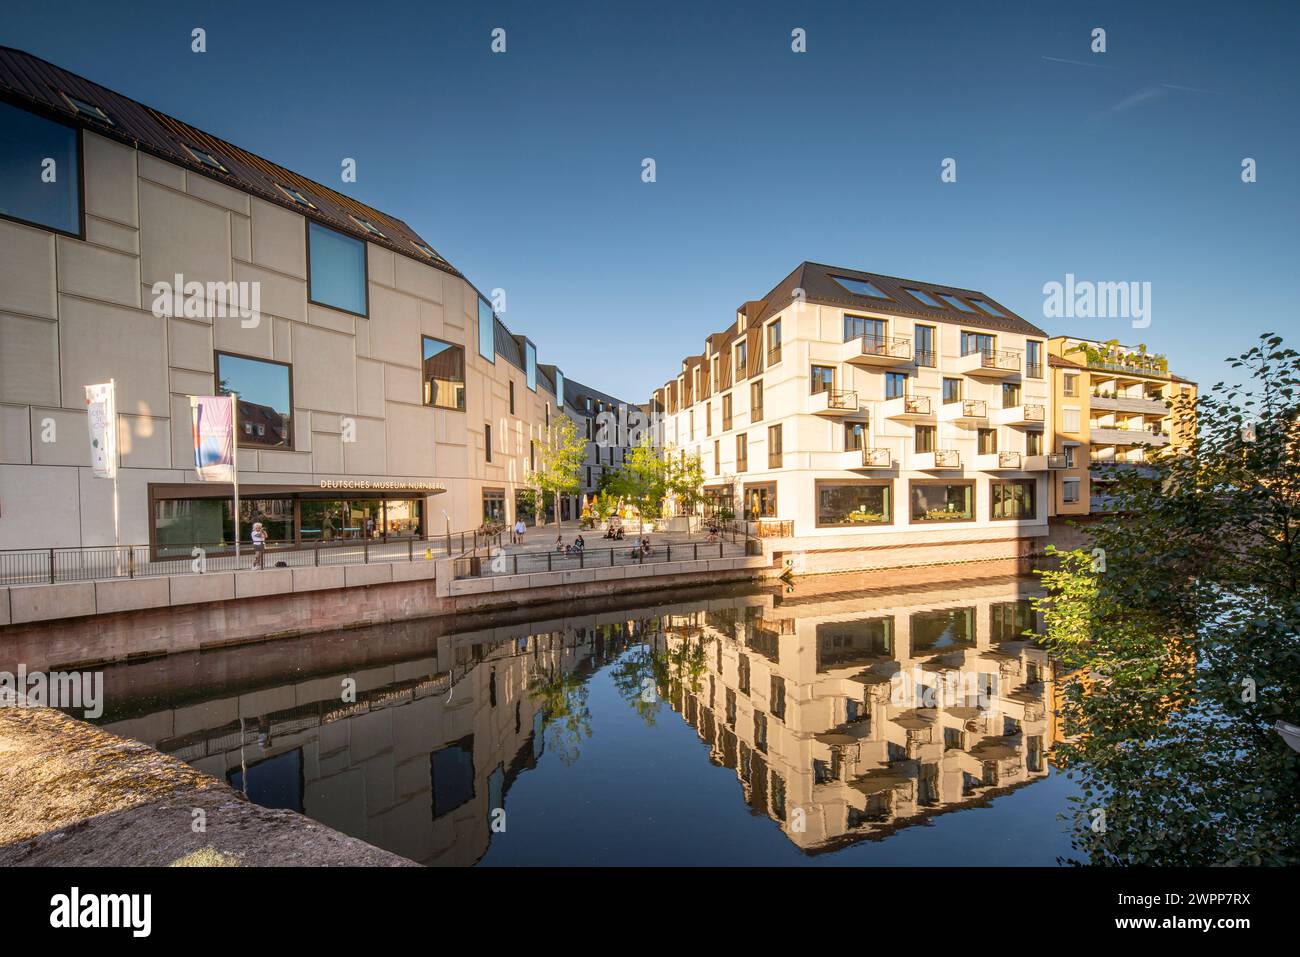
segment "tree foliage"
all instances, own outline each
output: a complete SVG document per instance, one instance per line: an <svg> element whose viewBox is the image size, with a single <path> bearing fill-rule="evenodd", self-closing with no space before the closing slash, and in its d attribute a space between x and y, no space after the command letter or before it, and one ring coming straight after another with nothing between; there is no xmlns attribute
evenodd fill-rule
<svg viewBox="0 0 1300 957"><path fill-rule="evenodd" d="M1067 671L1059 703L1066 741L1054 753L1081 786L1072 813L1074 845L1093 864L1294 864L1300 861L1300 759L1273 730L1275 720L1300 721L1300 356L1272 335L1229 364L1248 375L1245 386L1218 384L1195 404L1177 399L1173 413L1181 425L1198 427L1190 454L1165 453L1148 475L1132 471L1116 475L1115 506L1091 526L1093 551L1064 554L1059 569L1043 574L1049 595L1040 601L1048 646Z"/></svg>

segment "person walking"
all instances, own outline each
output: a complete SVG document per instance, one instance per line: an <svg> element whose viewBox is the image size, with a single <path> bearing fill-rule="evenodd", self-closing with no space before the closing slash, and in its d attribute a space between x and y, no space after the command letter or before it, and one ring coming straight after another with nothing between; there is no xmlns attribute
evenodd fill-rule
<svg viewBox="0 0 1300 957"><path fill-rule="evenodd" d="M520 545L524 544L526 531L526 525L523 517L518 517L515 527L515 543Z"/></svg>
<svg viewBox="0 0 1300 957"><path fill-rule="evenodd" d="M264 569L265 553L265 545L268 537L261 522L255 522L252 529L251 536L254 549L254 553L253 568L260 569Z"/></svg>

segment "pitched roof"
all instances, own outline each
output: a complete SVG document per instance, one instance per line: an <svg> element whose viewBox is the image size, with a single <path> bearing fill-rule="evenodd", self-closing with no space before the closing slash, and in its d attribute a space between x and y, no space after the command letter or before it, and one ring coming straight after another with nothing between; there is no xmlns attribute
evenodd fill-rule
<svg viewBox="0 0 1300 957"><path fill-rule="evenodd" d="M432 259L418 249L416 243L433 248L401 220L161 112L25 52L0 45L0 99L129 145L199 174L298 212L305 217L462 278L462 274L434 251ZM67 102L62 94L71 95L105 111L112 124L86 117ZM281 192L276 183L298 190L317 207L306 209ZM189 152L189 147L210 153L226 170L215 170ZM385 235L378 237L351 219L351 215L367 220Z"/></svg>
<svg viewBox="0 0 1300 957"><path fill-rule="evenodd" d="M880 313L893 314L1017 334L1046 337L1046 333L985 293L975 290L883 275L844 267L808 262L803 262L761 300L742 306L752 324L765 322L795 300L795 289L801 289L806 302ZM975 302L970 312L955 308L937 308L927 304L909 293L908 288L928 293L937 299L944 294L968 304ZM838 282L836 277L868 282L889 298L880 298L855 292ZM1007 317L1002 318L980 309L979 302L990 304Z"/></svg>

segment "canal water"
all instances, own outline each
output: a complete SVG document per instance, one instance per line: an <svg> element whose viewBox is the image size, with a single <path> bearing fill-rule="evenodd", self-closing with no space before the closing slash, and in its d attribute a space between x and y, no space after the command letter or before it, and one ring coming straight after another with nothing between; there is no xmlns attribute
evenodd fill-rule
<svg viewBox="0 0 1300 957"><path fill-rule="evenodd" d="M1054 663L1022 633L1036 624L1028 599L1038 588L1035 580L1003 579L882 591L850 575L799 579L794 584L622 599L588 612L572 606L556 617L527 616L474 629L423 620L114 666L105 672L106 712L98 724L177 756L270 807L293 809L352 836L428 865L1051 865L1073 855L1063 820L1072 783L1052 764Z"/></svg>

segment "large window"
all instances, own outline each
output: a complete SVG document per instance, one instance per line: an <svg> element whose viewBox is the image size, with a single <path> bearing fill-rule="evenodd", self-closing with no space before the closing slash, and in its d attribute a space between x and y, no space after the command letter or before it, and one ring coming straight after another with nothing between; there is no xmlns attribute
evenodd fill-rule
<svg viewBox="0 0 1300 957"><path fill-rule="evenodd" d="M867 447L867 423L859 422L846 422L844 426L845 432L845 440L844 447L845 451L859 451Z"/></svg>
<svg viewBox="0 0 1300 957"><path fill-rule="evenodd" d="M1002 408L1013 408L1021 404L1021 388L1019 383L1002 383Z"/></svg>
<svg viewBox="0 0 1300 957"><path fill-rule="evenodd" d="M734 353L733 376L736 381L747 377L748 352L747 347L747 341L743 340L735 347Z"/></svg>
<svg viewBox="0 0 1300 957"><path fill-rule="evenodd" d="M779 424L768 427L768 469L781 468L783 461L782 426Z"/></svg>
<svg viewBox="0 0 1300 957"><path fill-rule="evenodd" d="M478 302L478 350L481 356L490 362L495 363L495 317L492 307L487 301L480 298Z"/></svg>
<svg viewBox="0 0 1300 957"><path fill-rule="evenodd" d="M1026 376L1033 378L1043 378L1042 354L1042 342L1035 340L1026 340Z"/></svg>
<svg viewBox="0 0 1300 957"><path fill-rule="evenodd" d="M934 452L936 448L937 436L937 427L933 425L916 425L915 430L915 438L914 451L919 454Z"/></svg>
<svg viewBox="0 0 1300 957"><path fill-rule="evenodd" d="M891 482L862 480L838 482L816 481L816 523L819 527L830 526L856 526L892 523L892 509Z"/></svg>
<svg viewBox="0 0 1300 957"><path fill-rule="evenodd" d="M782 337L781 320L777 319L767 327L767 365L771 366L780 362L782 357Z"/></svg>
<svg viewBox="0 0 1300 957"><path fill-rule="evenodd" d="M423 403L428 406L465 412L465 368L463 347L427 336L422 336L423 362ZM511 410L513 413L513 383L511 383Z"/></svg>
<svg viewBox="0 0 1300 957"><path fill-rule="evenodd" d="M533 392L537 392L537 373L536 350L534 345L530 342L525 342L525 367L527 386Z"/></svg>
<svg viewBox="0 0 1300 957"><path fill-rule="evenodd" d="M493 525L504 524L506 520L505 491L501 489L486 488L482 489L483 520L484 524Z"/></svg>
<svg viewBox="0 0 1300 957"><path fill-rule="evenodd" d="M997 481L990 483L991 501L991 519L1032 519L1036 517L1036 479Z"/></svg>
<svg viewBox="0 0 1300 957"><path fill-rule="evenodd" d="M762 379L751 383L750 401L751 407L751 422L761 422L764 416L764 401L763 384Z"/></svg>
<svg viewBox="0 0 1300 957"><path fill-rule="evenodd" d="M934 367L936 363L935 340L935 328L931 326L917 325L914 330L914 355L916 365L926 367Z"/></svg>
<svg viewBox="0 0 1300 957"><path fill-rule="evenodd" d="M759 485L746 485L744 491L744 518L751 521L763 518L776 517L777 513L776 483L766 483Z"/></svg>
<svg viewBox="0 0 1300 957"><path fill-rule="evenodd" d="M844 342L857 338L866 338L870 346L883 344L886 338L887 324L885 320L869 318L845 314L844 319Z"/></svg>
<svg viewBox="0 0 1300 957"><path fill-rule="evenodd" d="M733 424L732 393L727 393L722 398L722 422L721 427L724 432L730 430Z"/></svg>
<svg viewBox="0 0 1300 957"><path fill-rule="evenodd" d="M292 449L292 403L291 370L288 364L218 352L215 354L217 390L220 395L237 394L238 441L240 446Z"/></svg>
<svg viewBox="0 0 1300 957"><path fill-rule="evenodd" d="M557 368L554 373L557 408L562 408L564 404L564 378L562 372ZM547 413L549 416L549 403L547 406Z"/></svg>
<svg viewBox="0 0 1300 957"><path fill-rule="evenodd" d="M944 404L952 404L962 401L962 383L960 379L954 378L944 377L942 381L942 400Z"/></svg>
<svg viewBox="0 0 1300 957"><path fill-rule="evenodd" d="M747 434L741 433L736 436L736 472L742 472L747 470Z"/></svg>
<svg viewBox="0 0 1300 957"><path fill-rule="evenodd" d="M970 521L974 519L974 482L957 482L953 483L922 481L912 481L910 489L911 506L910 513L912 523Z"/></svg>
<svg viewBox="0 0 1300 957"><path fill-rule="evenodd" d="M885 373L885 399L891 399L901 397L906 395L907 387L907 377L906 373L892 372Z"/></svg>
<svg viewBox="0 0 1300 957"><path fill-rule="evenodd" d="M0 102L0 216L74 235L81 236L81 180L79 134L76 129L35 115L12 105Z"/></svg>
<svg viewBox="0 0 1300 957"><path fill-rule="evenodd" d="M817 394L821 392L829 392L834 390L835 372L834 367L819 365L811 365L811 394Z"/></svg>
<svg viewBox="0 0 1300 957"><path fill-rule="evenodd" d="M335 308L358 315L367 315L367 278L366 245L362 241L309 221L308 226L309 270L309 299L314 303Z"/></svg>
<svg viewBox="0 0 1300 957"><path fill-rule="evenodd" d="M981 455L987 455L997 453L997 430L981 428L977 430L977 453Z"/></svg>
<svg viewBox="0 0 1300 957"><path fill-rule="evenodd" d="M990 354L996 351L996 337L989 334L983 334L963 331L960 335L961 354L964 356L976 353Z"/></svg>

